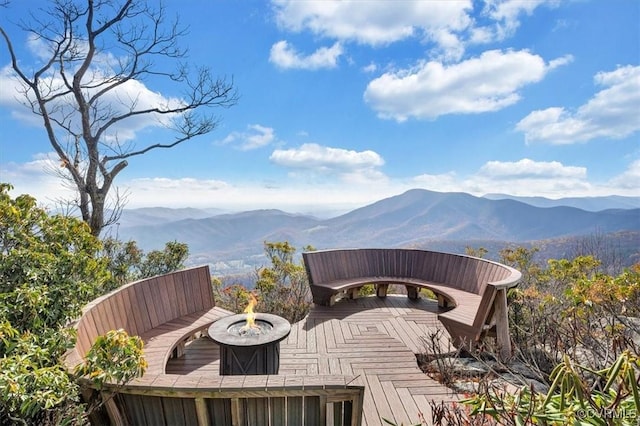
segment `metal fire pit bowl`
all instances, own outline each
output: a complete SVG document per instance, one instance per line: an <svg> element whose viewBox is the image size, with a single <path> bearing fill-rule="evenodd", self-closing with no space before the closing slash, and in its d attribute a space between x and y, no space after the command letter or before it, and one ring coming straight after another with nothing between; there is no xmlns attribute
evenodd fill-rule
<svg viewBox="0 0 640 426"><path fill-rule="evenodd" d="M236 330L246 323L247 314L238 314L225 317L213 323L208 330L209 337L220 346L220 375L250 375L277 374L279 369L279 357L280 341L284 339L290 334L291 324L285 319L276 315L263 313L255 313L255 323L262 329L262 333L239 335Z"/></svg>

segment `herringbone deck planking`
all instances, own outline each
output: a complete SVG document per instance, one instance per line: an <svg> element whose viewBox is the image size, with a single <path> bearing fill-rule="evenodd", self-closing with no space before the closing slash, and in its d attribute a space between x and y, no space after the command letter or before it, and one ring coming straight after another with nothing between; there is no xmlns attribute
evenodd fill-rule
<svg viewBox="0 0 640 426"><path fill-rule="evenodd" d="M385 300L372 296L351 300L343 300L330 307L314 306L306 318L293 326L288 338L281 342L280 375L333 375L359 375L358 380L366 387L363 405L363 425L371 426L384 424L383 417L406 425L417 423L421 412L428 422L431 418L429 401L456 400L460 397L422 373L417 365L415 354L425 350L422 338L443 330L436 317L438 311L437 302L428 300L411 301L405 295L389 295ZM167 366L167 374L217 375L219 366L219 349L211 340L205 338L194 341L188 345L183 357L170 360Z"/></svg>

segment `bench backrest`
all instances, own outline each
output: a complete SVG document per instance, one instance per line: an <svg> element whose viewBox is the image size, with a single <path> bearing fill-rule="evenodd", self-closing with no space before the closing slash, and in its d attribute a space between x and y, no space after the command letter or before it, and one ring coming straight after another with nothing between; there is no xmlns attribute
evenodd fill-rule
<svg viewBox="0 0 640 426"><path fill-rule="evenodd" d="M502 280L509 280L515 270L499 263L464 255L413 249L340 249L336 250L325 250L302 253L310 284L368 277L388 277L418 279L452 287L476 294L482 294L489 282L500 285Z"/></svg>
<svg viewBox="0 0 640 426"><path fill-rule="evenodd" d="M77 332L76 355L82 357L86 354L97 337L110 330L123 329L130 335L140 335L164 323L185 315L215 307L215 301L211 284L211 278L208 266L201 266L141 280L127 284L93 301L84 308L82 316L76 325Z"/></svg>

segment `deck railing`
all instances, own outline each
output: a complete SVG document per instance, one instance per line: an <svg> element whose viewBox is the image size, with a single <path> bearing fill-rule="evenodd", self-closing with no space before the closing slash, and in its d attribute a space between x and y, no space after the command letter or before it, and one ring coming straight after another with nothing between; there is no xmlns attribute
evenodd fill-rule
<svg viewBox="0 0 640 426"><path fill-rule="evenodd" d="M291 426L314 425L360 426L364 390L363 386L351 385L355 377L337 376L216 376L196 378L186 376L166 375L147 385L136 383L104 392L106 405L112 424L121 425L225 425L235 426L254 425Z"/></svg>

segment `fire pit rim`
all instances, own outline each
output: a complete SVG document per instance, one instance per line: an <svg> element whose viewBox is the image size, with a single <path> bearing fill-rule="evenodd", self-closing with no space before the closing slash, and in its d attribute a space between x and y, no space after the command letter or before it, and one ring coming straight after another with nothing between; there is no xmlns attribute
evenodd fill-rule
<svg viewBox="0 0 640 426"><path fill-rule="evenodd" d="M208 330L209 337L217 344L226 346L245 347L258 346L276 343L284 339L290 334L291 324L285 319L277 315L265 313L255 313L255 321L262 321L270 324L272 328L267 334L253 335L234 335L229 333L228 330L231 326L239 322L245 322L247 317L247 313L241 313L224 317L212 323Z"/></svg>

